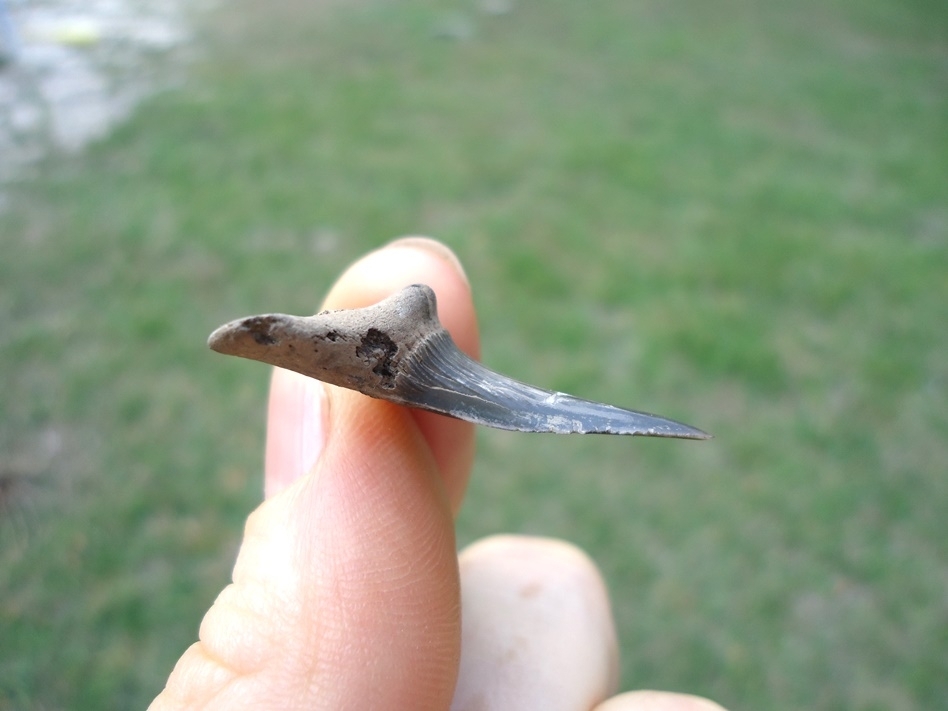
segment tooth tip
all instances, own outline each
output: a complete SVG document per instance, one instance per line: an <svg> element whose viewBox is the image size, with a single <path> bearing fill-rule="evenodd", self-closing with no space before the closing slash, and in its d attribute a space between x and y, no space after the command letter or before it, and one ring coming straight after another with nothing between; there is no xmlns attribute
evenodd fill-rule
<svg viewBox="0 0 948 711"><path fill-rule="evenodd" d="M686 427L686 428L679 430L671 435L678 438L697 440L706 440L713 439L713 435L710 434L696 428Z"/></svg>
<svg viewBox="0 0 948 711"><path fill-rule="evenodd" d="M646 431L646 435L661 437L696 440L705 440L712 439L713 436L699 429L683 423L663 418L653 418L659 421L660 425L651 427Z"/></svg>

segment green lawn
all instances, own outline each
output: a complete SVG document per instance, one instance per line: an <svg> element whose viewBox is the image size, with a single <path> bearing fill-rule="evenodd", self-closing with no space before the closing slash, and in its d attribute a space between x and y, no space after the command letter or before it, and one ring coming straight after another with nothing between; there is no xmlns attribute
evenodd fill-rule
<svg viewBox="0 0 948 711"><path fill-rule="evenodd" d="M925 0L743 1L517 0L508 15L484 14L475 3L367 0L342 7L241 2L223 4L202 29L207 47L185 86L149 101L129 124L79 158L51 157L30 182L14 187L0 226L0 709L141 708L155 694L228 576L244 519L260 498L266 369L206 351L205 335L225 319L262 311L311 312L337 273L359 254L402 233L431 233L455 247L473 281L488 364L533 383L682 419L716 434L710 443L481 433L477 469L459 525L461 543L501 530L537 533L576 540L599 562L611 586L623 644L623 686L671 688L709 695L733 710L946 709L948 668L948 4Z"/></svg>

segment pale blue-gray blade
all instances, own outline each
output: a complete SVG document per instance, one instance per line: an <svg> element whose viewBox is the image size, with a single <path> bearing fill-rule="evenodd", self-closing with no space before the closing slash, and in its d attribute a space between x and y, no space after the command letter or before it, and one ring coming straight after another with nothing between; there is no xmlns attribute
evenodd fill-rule
<svg viewBox="0 0 948 711"><path fill-rule="evenodd" d="M391 398L404 404L434 411L471 422L496 428L529 432L637 435L707 440L711 436L690 426L658 416L624 409L534 387L491 371L462 353L451 340L445 331L432 337L403 364L405 378L401 382L397 396Z"/></svg>

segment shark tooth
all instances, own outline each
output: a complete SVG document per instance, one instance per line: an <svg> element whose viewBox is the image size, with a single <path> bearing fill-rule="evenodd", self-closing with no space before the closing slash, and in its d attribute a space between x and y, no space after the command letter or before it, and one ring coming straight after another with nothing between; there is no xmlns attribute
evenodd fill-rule
<svg viewBox="0 0 948 711"><path fill-rule="evenodd" d="M660 416L621 408L531 386L490 370L461 351L438 319L435 293L426 285L414 284L372 306L359 309L325 311L310 317L270 314L241 318L219 327L209 336L208 347L218 352L264 362L374 397L494 428L530 432L637 435L689 439L707 439L711 436L696 428Z"/></svg>

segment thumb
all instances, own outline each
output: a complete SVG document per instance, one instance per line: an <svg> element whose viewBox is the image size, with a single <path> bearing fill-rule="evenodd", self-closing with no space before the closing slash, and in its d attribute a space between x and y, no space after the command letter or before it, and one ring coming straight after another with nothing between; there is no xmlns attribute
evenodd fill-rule
<svg viewBox="0 0 948 711"><path fill-rule="evenodd" d="M307 391L316 397L317 425L294 425L300 430L316 427L323 443L310 472L290 483L292 476L276 476L269 469L300 459L268 451L268 478L283 481L248 520L232 583L222 592L201 625L200 640L184 654L152 708L227 709L362 709L385 708L440 709L449 707L458 668L460 638L458 573L450 502L445 492L446 470L459 469L464 463L436 455L431 439L442 435L437 422L426 429L408 410L329 386ZM425 280L440 294L461 294L462 311L474 317L467 290L439 290L439 280L464 280L446 261L417 246L391 247L385 261L407 283ZM292 388L292 376L277 375L271 406L271 428L280 425L278 388ZM345 280L366 275L357 265L343 276L333 293L358 292L358 285ZM461 441L474 438L471 427L450 433ZM442 306L453 310L454 296L447 297ZM463 460L471 448L469 441L461 448Z"/></svg>

